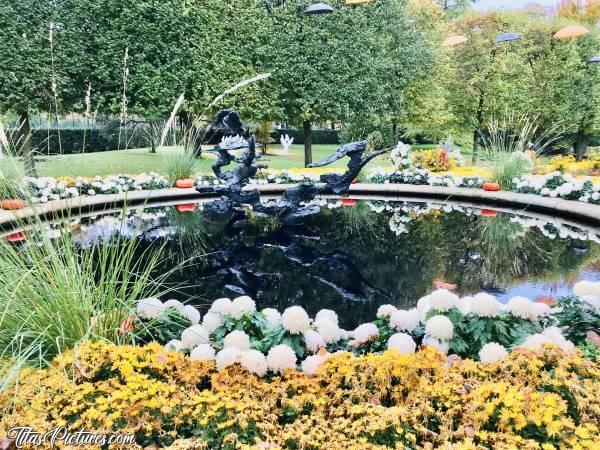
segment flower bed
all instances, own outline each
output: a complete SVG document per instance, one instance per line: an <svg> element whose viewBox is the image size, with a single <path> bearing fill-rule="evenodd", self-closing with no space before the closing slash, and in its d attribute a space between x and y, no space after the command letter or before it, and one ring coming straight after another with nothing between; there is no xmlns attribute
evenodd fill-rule
<svg viewBox="0 0 600 450"><path fill-rule="evenodd" d="M125 174L114 175L103 177L97 176L93 178L81 177L76 178L64 177L44 177L38 178L24 177L22 182L24 190L28 193L33 203L45 203L52 200L58 200L83 196L93 196L99 194L116 194L131 191L163 189L171 187L171 183L164 177L156 173L152 172L148 174L144 173L133 176Z"/></svg>
<svg viewBox="0 0 600 450"><path fill-rule="evenodd" d="M102 433L121 433L135 436L138 448L154 445L174 449L357 449L420 448L545 448L597 448L599 441L600 368L576 354L564 354L554 347L535 352L515 352L499 363L486 365L470 361L459 361L449 364L442 354L430 347L416 354L404 355L392 350L379 355L352 356L347 353L335 355L312 378L290 369L267 379L254 376L237 364L217 372L214 361L194 361L180 353L167 351L155 343L141 347L91 343L56 358L48 369L23 371L18 388L19 401L13 403L6 393L0 395L0 403L10 406L0 420L0 437L5 436L11 426L27 424L37 431L65 425L74 430L84 429Z"/></svg>
<svg viewBox="0 0 600 450"><path fill-rule="evenodd" d="M600 204L600 185L594 184L588 176L581 179L577 179L568 173L564 175L557 171L544 175L527 175L513 179L513 191L521 193L533 194L556 198L563 198L567 200L575 200L589 203Z"/></svg>
<svg viewBox="0 0 600 450"><path fill-rule="evenodd" d="M144 299L137 305L138 323L134 332L137 341L148 342L161 335L160 340L167 348L188 353L193 360L216 360L217 368L222 369L238 363L260 376L300 367L311 375L334 353L348 351L358 355L394 349L402 353L414 353L419 344L434 346L442 352L489 362L495 362L505 357L509 351L519 348L539 349L545 344L555 345L566 351L571 351L585 340L586 331L600 331L600 283L581 281L573 288L577 296L560 299L555 307L533 302L523 297L514 297L504 306L493 295L482 293L461 298L446 289L440 289L420 299L412 310L398 310L392 305L381 305L375 321L361 325L351 332L338 327L338 317L333 310L321 310L313 319L299 306L288 307L283 313L269 308L258 312L252 298L244 296L232 300L224 298L215 301L200 323L200 314L192 306L186 306L175 300L163 303L158 299ZM573 317L578 315L577 327L570 327Z"/></svg>

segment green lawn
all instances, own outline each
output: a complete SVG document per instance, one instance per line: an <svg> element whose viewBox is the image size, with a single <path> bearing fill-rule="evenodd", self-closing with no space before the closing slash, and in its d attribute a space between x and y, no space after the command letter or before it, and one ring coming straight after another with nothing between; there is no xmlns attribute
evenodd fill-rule
<svg viewBox="0 0 600 450"><path fill-rule="evenodd" d="M39 176L85 176L106 175L122 173L135 174L152 171L165 174L165 156L175 151L175 148L167 148L153 154L147 149L133 149L69 155L41 156L37 158L36 166ZM270 168L280 169L304 166L304 147L300 144L291 146L289 155L281 155L281 145L269 145L269 154L262 156L260 162ZM18 158L6 157L0 161L0 170L4 176L14 179L19 179L23 174L23 164ZM212 173L211 166L215 159L214 155L205 151L196 164L195 169L197 173ZM318 161L334 153L338 146L334 145L313 145L313 161ZM376 166L391 166L391 161L386 157L381 157L371 163L371 167ZM347 159L334 162L330 167L345 167ZM434 147L430 145L417 145L414 149L424 149ZM466 161L470 162L470 154L464 154Z"/></svg>
<svg viewBox="0 0 600 450"><path fill-rule="evenodd" d="M167 148L153 154L147 149L122 150L70 155L38 156L36 166L39 176L90 176L123 173L134 174L153 171L165 174L165 156L174 151L174 148ZM271 145L269 149L269 154L262 156L259 163L278 169L304 166L304 151L302 145L291 145L289 156L280 155L281 145ZM22 176L23 168L22 162L16 158L8 157L0 160L0 169L5 176L11 178ZM313 161L321 160L334 153L338 146L334 145L313 145ZM211 166L215 158L210 152L204 152L203 157L198 160L194 170L203 173L212 173ZM348 161L342 160L330 165L334 167L344 167ZM390 165L389 161L381 161L385 165Z"/></svg>

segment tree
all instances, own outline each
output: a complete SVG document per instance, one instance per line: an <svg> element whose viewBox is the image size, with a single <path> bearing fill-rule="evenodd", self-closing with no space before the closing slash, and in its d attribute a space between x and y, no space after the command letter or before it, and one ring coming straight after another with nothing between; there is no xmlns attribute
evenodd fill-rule
<svg viewBox="0 0 600 450"><path fill-rule="evenodd" d="M205 110L216 96L238 82L264 71L263 63L270 38L267 14L263 6L252 0L139 0L124 2L117 0L68 0L68 27L81 35L79 53L87 56L87 68L80 71L79 76L92 87L92 104L102 112L155 119L167 117L181 94L185 96L186 101L181 110L181 117L193 127L192 115L207 114L224 105L218 104L210 110ZM242 113L259 115L270 97L266 87L259 84L249 86L226 98L227 106L239 108Z"/></svg>
<svg viewBox="0 0 600 450"><path fill-rule="evenodd" d="M275 37L270 68L273 75L270 85L278 95L283 112L281 119L302 125L305 137L305 165L312 163L312 124L329 120L348 121L359 115L397 113L399 106L392 104L392 96L399 96L398 90L426 63L415 48L421 45L410 18L406 12L406 0L382 0L361 5L355 8L346 7L344 0L330 1L334 14L311 16L305 16L301 13L312 2L305 0L271 8Z"/></svg>
<svg viewBox="0 0 600 450"><path fill-rule="evenodd" d="M60 0L52 2L0 0L0 57L4 67L0 71L0 112L14 112L18 117L19 128L17 149L23 156L26 176L35 176L35 150L32 145L29 115L33 112L48 112L56 114L63 108L67 108L74 95L74 86L69 81L67 68L73 62L68 54L58 57L64 36L63 30L57 20L57 11L61 4Z"/></svg>
<svg viewBox="0 0 600 450"><path fill-rule="evenodd" d="M510 110L519 110L522 102L522 91L526 78L519 58L511 49L511 43L495 45L493 41L499 34L512 30L511 16L497 13L466 15L451 24L452 34L461 34L467 36L467 42L448 49L446 53L446 70L443 77L444 86L448 93L448 103L455 120L455 126L464 130L470 129L472 133L473 156L472 163L476 163L479 156L478 152L481 142L481 133L490 117L503 114Z"/></svg>
<svg viewBox="0 0 600 450"><path fill-rule="evenodd" d="M581 159L586 151L588 138L591 133L598 130L600 125L600 104L599 95L600 77L599 68L594 64L589 64L588 60L594 56L599 43L595 34L564 40L555 40L552 35L565 23L554 23L547 20L528 21L525 28L520 52L529 78L524 106L530 115L538 117L538 121L546 129L557 128L565 131L568 144L574 147L577 158Z"/></svg>

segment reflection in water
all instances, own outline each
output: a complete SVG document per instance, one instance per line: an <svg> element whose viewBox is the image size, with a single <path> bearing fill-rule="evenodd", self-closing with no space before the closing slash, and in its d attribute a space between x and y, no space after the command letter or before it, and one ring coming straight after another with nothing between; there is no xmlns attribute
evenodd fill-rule
<svg viewBox="0 0 600 450"><path fill-rule="evenodd" d="M184 205L128 211L123 221L119 215L80 219L69 226L83 246L108 240L117 235L125 239L135 235L142 237L143 246L164 245L164 259L161 270L165 272L176 264L185 263L170 281L182 284L181 297L201 305L220 297L247 294L255 298L259 307L274 307L280 310L299 303L313 316L321 307L338 311L342 327L349 328L373 318L379 305L389 303L406 308L440 284L456 285L456 294L464 295L486 290L505 300L515 295L525 295L531 298L564 294L572 282L580 278L600 278L600 236L596 233L560 224L557 220L531 217L443 204L371 201L342 200L319 201L323 211L300 225L285 225L270 218L262 218L250 211L247 219L234 222L212 223L203 215L201 206ZM62 225L54 224L48 232L58 233Z"/></svg>

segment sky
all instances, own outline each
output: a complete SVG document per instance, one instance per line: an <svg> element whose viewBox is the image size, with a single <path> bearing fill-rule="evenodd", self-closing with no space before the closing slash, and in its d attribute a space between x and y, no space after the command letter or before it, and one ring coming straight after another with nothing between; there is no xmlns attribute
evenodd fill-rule
<svg viewBox="0 0 600 450"><path fill-rule="evenodd" d="M558 2L558 0L491 0L478 0L474 5L474 9L485 11L491 9L512 9L522 7L528 4L533 2L538 3L544 6L555 6Z"/></svg>

